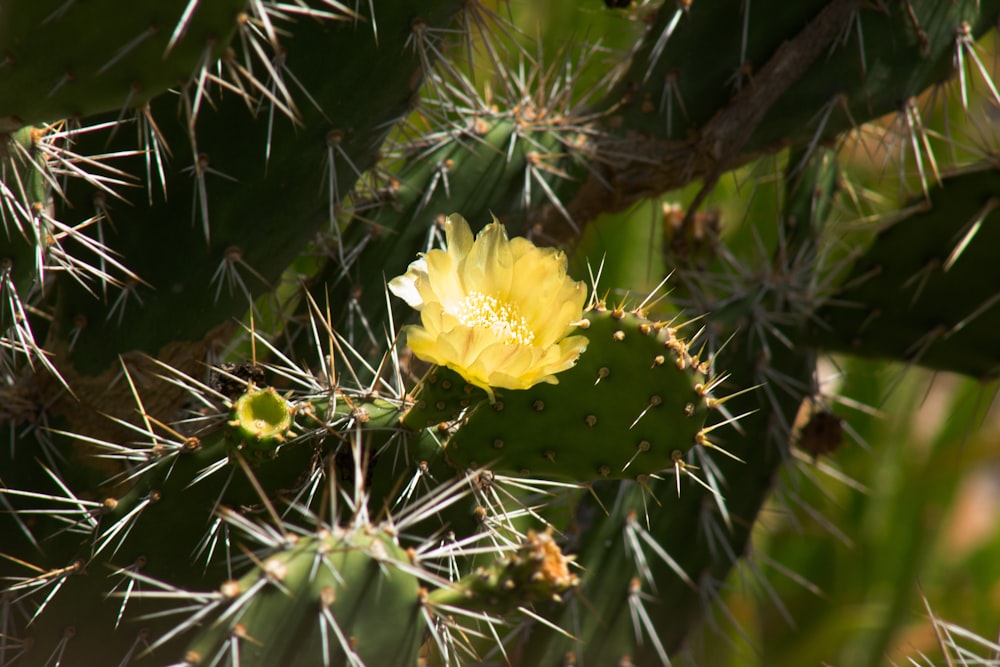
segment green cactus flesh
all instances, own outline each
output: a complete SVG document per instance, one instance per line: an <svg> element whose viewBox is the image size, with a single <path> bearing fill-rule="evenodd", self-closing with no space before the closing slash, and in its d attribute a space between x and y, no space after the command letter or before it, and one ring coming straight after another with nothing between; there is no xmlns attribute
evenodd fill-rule
<svg viewBox="0 0 1000 667"><path fill-rule="evenodd" d="M333 452L340 440L330 440L326 449L306 439L293 439L292 430L307 434L326 423L323 419L377 431L398 422L399 409L382 400L289 400L268 389L251 388L233 401L232 415L220 410L197 435L181 438L169 428L155 446L119 448L107 443L105 453L126 455L136 469L96 488L101 500L77 532L58 532L59 515L41 517L31 525L33 531L54 533L41 553L18 532L13 530L3 549L9 556L42 569L57 586L51 601L61 612L43 615L15 635L40 647L56 646L69 627L79 636L74 645L91 646L101 636L94 627L112 628L121 610L163 612L164 606L154 599L107 600L104 578L111 572L132 571L191 590L223 578L232 566L221 542L227 531L213 514L234 516L282 502L282 489L296 489L324 455ZM98 655L121 660L134 643L134 625L106 637ZM171 631L172 621L162 619L137 626L152 639ZM21 665L43 664L47 654L33 650ZM176 642L159 648L161 656L177 650ZM75 484L86 468L81 464L74 477L65 478ZM82 648L72 659L87 659ZM45 488L43 474L34 488Z"/></svg>
<svg viewBox="0 0 1000 667"><path fill-rule="evenodd" d="M421 590L419 580L407 570L409 563L406 553L386 534L374 528L346 530L299 538L296 544L262 559L249 574L221 586L222 595L230 601L218 619L208 624L190 644L184 659L191 666L215 665L224 655L244 667L336 665L414 665L425 630L425 618L421 611Z"/></svg>
<svg viewBox="0 0 1000 667"><path fill-rule="evenodd" d="M792 145L815 147L825 140L893 111L911 113L920 92L947 81L963 58L971 61L971 44L995 25L1000 2L916 0L868 6L854 0L794 2L756 0L742 9L723 2L662 3L651 18L651 31L639 46L627 72L599 105L612 116L599 149L607 164L567 207L572 215L588 219L595 211L618 210L648 195L651 188L660 191L678 188L702 177L710 181L755 157ZM604 181L614 182L616 188L601 188Z"/></svg>
<svg viewBox="0 0 1000 667"><path fill-rule="evenodd" d="M378 148L395 121L408 110L419 75L419 59L404 45L414 16L410 9L380 17L379 28L387 44L374 44L370 30L345 21L305 20L292 25L282 60L288 68L303 72L296 82L309 92L310 100L300 106L300 125L281 118L270 124L247 108L248 99L231 91L203 107L194 130L197 141L192 143L191 129L178 114L178 100L162 95L151 104L163 140L173 153L163 184L167 201L135 197L134 205L115 208L113 225L103 226L104 241L139 273L142 282L124 302L143 306L124 309L120 317L107 318L107 305L94 298L91 287L69 280L60 282L54 330L63 340L75 335L71 361L82 375L93 376L117 364L117 355L126 348L160 355L164 346L177 341L199 341L219 335L219 329L245 313L250 300L274 288L286 268L321 231L335 224L331 211L342 204L337 193L349 192L358 172L374 164ZM134 154L135 137L121 130L108 142L108 136L80 136L77 149L94 153L115 149L127 155L117 165L135 175L146 172L146 153ZM421 6L421 15L432 25L448 21L455 8L441 0ZM71 182L66 198L90 201L94 193L89 183ZM367 62L366 68L311 67L315 63L349 62L353 58ZM367 89L364 105L353 101Z"/></svg>
<svg viewBox="0 0 1000 667"><path fill-rule="evenodd" d="M460 374L446 367L434 366L424 377L415 392L413 404L402 418L402 424L413 429L435 426L454 420L464 411L488 399L486 393L480 388L468 383Z"/></svg>
<svg viewBox="0 0 1000 667"><path fill-rule="evenodd" d="M880 232L869 249L855 264L830 303L819 312L819 318L808 334L811 341L827 348L868 357L882 357L975 376L986 380L1000 376L1000 356L997 352L996 335L1000 328L1000 281L996 266L996 248L1000 246L1000 173L992 164L944 178L940 186L931 190L929 200L915 201L911 211Z"/></svg>
<svg viewBox="0 0 1000 667"><path fill-rule="evenodd" d="M445 447L448 460L459 468L485 467L520 474L584 482L602 479L631 479L674 468L677 458L703 439L703 429L708 411L714 401L708 393L707 365L694 357L672 326L647 320L641 313L599 307L586 314L589 326L580 330L591 341L574 368L559 375L557 385L541 384L526 390L496 392L496 403L483 402L470 412Z"/></svg>
<svg viewBox="0 0 1000 667"><path fill-rule="evenodd" d="M246 20L247 0L228 0L194 3L194 12L186 13L192 4L186 0L158 0L154 2L119 2L112 0L77 2L27 0L4 3L4 19L0 26L0 53L4 59L0 72L0 131L9 131L24 125L85 116L107 111L121 112L139 106L177 84L189 80L200 68L208 66L226 50L241 20Z"/></svg>
<svg viewBox="0 0 1000 667"><path fill-rule="evenodd" d="M695 127L712 134L730 121L726 112L740 113L748 149L759 150L788 139L804 143L850 129L853 123L897 109L900 102L949 76L957 37L976 36L990 29L1000 3L971 1L941 3L934 0L914 0L885 7L883 11L866 11L852 1L811 0L793 3L765 1L744 12L723 3L693 2L679 21L680 9L668 2L661 7L652 30L654 37L670 36L656 51L656 39L646 41L619 86L620 99L626 128L642 127L653 136L681 140ZM704 54L706 44L722 44L720 53ZM837 107L818 124L819 113L829 105Z"/></svg>

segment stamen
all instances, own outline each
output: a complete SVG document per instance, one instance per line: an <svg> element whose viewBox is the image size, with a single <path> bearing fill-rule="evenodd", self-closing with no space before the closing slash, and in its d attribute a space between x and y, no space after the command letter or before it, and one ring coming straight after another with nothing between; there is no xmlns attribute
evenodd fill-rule
<svg viewBox="0 0 1000 667"><path fill-rule="evenodd" d="M457 307L455 315L465 326L488 328L507 344L531 344L534 339L534 332L529 328L526 320L520 313L516 305L503 302L494 297L477 292L471 292Z"/></svg>

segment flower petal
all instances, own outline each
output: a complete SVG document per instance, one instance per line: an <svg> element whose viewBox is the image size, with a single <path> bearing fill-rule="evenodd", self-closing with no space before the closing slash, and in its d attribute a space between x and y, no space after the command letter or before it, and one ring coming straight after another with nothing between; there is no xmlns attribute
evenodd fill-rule
<svg viewBox="0 0 1000 667"><path fill-rule="evenodd" d="M463 283L469 292L475 291L507 301L513 274L513 257L505 228L495 219L480 231L465 261L462 273Z"/></svg>
<svg viewBox="0 0 1000 667"><path fill-rule="evenodd" d="M511 241L516 259L514 270L515 279L510 292L510 301L522 305L521 314L535 333L535 344L544 346L552 344L572 330L570 323L581 320L587 292L582 282L573 281L566 273L567 262L564 254L548 248L537 248L525 239L517 238Z"/></svg>
<svg viewBox="0 0 1000 667"><path fill-rule="evenodd" d="M469 254L472 248L474 240L469 224L460 214L452 214L447 217L444 224L446 236L446 245L448 254L455 258L456 264Z"/></svg>
<svg viewBox="0 0 1000 667"><path fill-rule="evenodd" d="M425 258L421 257L410 264L406 273L389 281L388 287L391 292L402 299L414 309L421 310L424 300L417 287L417 281L427 281L427 264Z"/></svg>
<svg viewBox="0 0 1000 667"><path fill-rule="evenodd" d="M459 268L461 260L457 260L453 253L440 250L431 250L425 256L428 275L426 283L420 286L422 293L427 294L427 299L436 301L446 306L460 303L466 298L466 291L459 276Z"/></svg>

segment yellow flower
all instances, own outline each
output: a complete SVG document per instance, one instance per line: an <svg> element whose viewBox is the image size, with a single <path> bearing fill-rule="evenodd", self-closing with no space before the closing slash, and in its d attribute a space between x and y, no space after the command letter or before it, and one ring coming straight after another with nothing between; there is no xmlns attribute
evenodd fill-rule
<svg viewBox="0 0 1000 667"><path fill-rule="evenodd" d="M469 382L486 390L492 402L494 398L492 388L525 389L541 382L558 383L555 375L573 366L589 340L583 336L568 336L581 319L587 292L583 283L574 281L566 274L567 260L563 253L550 248L538 248L525 238L508 239L504 227L495 219L474 238L464 217L454 214L445 220L446 248L432 250L410 264L406 273L391 280L388 289L421 313L421 324L404 327L407 343L417 357L455 370Z"/></svg>

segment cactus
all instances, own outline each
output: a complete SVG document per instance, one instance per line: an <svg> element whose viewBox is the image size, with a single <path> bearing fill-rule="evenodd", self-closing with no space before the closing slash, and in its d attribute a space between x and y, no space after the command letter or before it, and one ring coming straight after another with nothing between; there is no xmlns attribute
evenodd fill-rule
<svg viewBox="0 0 1000 667"><path fill-rule="evenodd" d="M996 381L1000 364L993 342L1000 285L989 259L996 235L997 181L990 147L952 139L946 164L941 139L973 131L985 106L1000 103L983 54L1000 13L996 0L776 2L554 3L530 8L474 2L237 2L71 3L14 1L5 7L0 74L0 377L0 514L2 594L0 665L236 665L669 664L687 653L721 607L732 578L753 569L769 503L800 497L852 429L834 404L856 404L846 390L830 395L817 370L821 355L883 359ZM898 145L899 183L856 157ZM867 139L879 127L889 127L881 145Z"/></svg>
<svg viewBox="0 0 1000 667"><path fill-rule="evenodd" d="M390 540L360 531L353 534L335 534L302 539L286 550L270 556L240 580L224 583L221 592L231 603L214 623L189 647L184 659L192 664L211 664L227 654L238 657L242 664L307 664L317 655L328 655L332 664L415 662L424 631L420 609L418 580L395 563L407 564L406 555Z"/></svg>
<svg viewBox="0 0 1000 667"><path fill-rule="evenodd" d="M998 182L994 168L967 173L951 174L942 179L941 185L932 189L928 199L914 202L907 212L881 231L863 258L855 264L835 297L842 305L838 308L829 306L819 312L820 322L836 317L846 320L829 326L817 324L814 332L827 349L848 350L863 356L893 357L933 368L949 369L985 379L995 377L999 370L992 355L980 353L998 327L996 283L983 273L990 260L982 254L997 234L994 210L1000 202L996 196Z"/></svg>
<svg viewBox="0 0 1000 667"><path fill-rule="evenodd" d="M711 381L671 326L643 319L639 313L597 306L586 317L588 348L574 368L560 375L560 382L575 386L573 403L563 404L561 387L542 385L523 391L503 392L492 405L481 403L469 413L444 448L450 464L462 468L487 467L513 474L589 482L600 479L638 479L673 467L675 459L697 444L710 443L703 431L707 410L719 402L710 395ZM522 415L511 421L509 414Z"/></svg>

